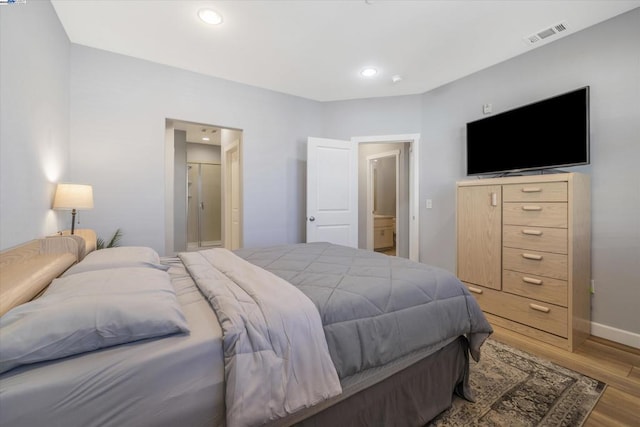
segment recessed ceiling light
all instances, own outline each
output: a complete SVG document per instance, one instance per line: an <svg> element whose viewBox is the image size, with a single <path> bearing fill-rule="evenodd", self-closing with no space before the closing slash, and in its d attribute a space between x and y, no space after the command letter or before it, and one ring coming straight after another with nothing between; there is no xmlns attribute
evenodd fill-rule
<svg viewBox="0 0 640 427"><path fill-rule="evenodd" d="M208 141L211 139L208 137L203 137L202 140L204 141Z"/></svg>
<svg viewBox="0 0 640 427"><path fill-rule="evenodd" d="M391 77L391 79L393 83L397 83L401 81L402 80L402 76L398 75L395 75Z"/></svg>
<svg viewBox="0 0 640 427"><path fill-rule="evenodd" d="M202 21L208 24L213 25L220 25L223 21L222 15L215 11L211 9L201 9L198 11L198 15Z"/></svg>
<svg viewBox="0 0 640 427"><path fill-rule="evenodd" d="M378 71L377 70L377 69L370 67L368 67L361 70L360 74L365 77L372 77L376 75Z"/></svg>

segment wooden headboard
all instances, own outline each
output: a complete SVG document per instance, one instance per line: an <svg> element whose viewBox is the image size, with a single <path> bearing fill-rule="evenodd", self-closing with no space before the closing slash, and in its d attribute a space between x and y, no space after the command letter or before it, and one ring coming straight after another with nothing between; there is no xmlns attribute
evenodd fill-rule
<svg viewBox="0 0 640 427"><path fill-rule="evenodd" d="M83 234L77 233L73 236L62 234L34 240L18 246L0 252L0 316L16 306L31 300L42 292L53 280L95 248L95 232L91 230L82 230Z"/></svg>
<svg viewBox="0 0 640 427"><path fill-rule="evenodd" d="M71 235L69 230L62 231L59 236L73 237L78 243L78 252L77 256L79 261L83 259L85 255L92 251L96 250L97 242L97 237L95 231L91 229L77 229L74 231L74 235Z"/></svg>

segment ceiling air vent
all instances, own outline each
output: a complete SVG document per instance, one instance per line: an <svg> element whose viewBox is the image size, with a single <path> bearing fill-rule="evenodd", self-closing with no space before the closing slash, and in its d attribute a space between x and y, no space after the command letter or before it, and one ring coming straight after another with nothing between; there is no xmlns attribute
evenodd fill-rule
<svg viewBox="0 0 640 427"><path fill-rule="evenodd" d="M523 38L528 45L533 45L543 40L556 35L560 33L568 30L568 25L566 21L563 21L559 23L544 29L538 31Z"/></svg>

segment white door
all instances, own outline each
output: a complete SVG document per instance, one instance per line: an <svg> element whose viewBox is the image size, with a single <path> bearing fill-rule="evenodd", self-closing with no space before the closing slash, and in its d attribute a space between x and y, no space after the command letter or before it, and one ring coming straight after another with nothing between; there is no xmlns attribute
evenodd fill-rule
<svg viewBox="0 0 640 427"><path fill-rule="evenodd" d="M240 140L236 139L230 143L223 144L222 149L222 176L224 193L223 196L223 208L222 212L223 232L222 238L224 247L231 250L240 248L242 245L242 238L241 234L242 224L241 172L240 167Z"/></svg>
<svg viewBox="0 0 640 427"><path fill-rule="evenodd" d="M323 241L353 247L358 247L358 156L357 143L353 142L309 137L307 147L307 242Z"/></svg>

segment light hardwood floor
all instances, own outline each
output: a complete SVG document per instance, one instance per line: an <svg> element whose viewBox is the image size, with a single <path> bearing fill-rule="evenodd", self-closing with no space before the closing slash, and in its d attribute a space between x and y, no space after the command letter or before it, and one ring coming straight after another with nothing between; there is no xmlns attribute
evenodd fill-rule
<svg viewBox="0 0 640 427"><path fill-rule="evenodd" d="M572 353L518 334L494 325L494 333L491 338L532 354L545 358L555 363L607 383L607 388L585 423L584 427L617 426L640 426L640 350L622 345L596 337L591 337Z"/></svg>

